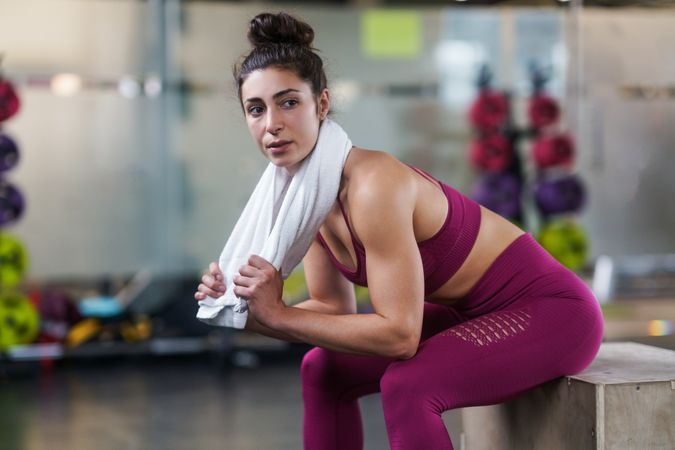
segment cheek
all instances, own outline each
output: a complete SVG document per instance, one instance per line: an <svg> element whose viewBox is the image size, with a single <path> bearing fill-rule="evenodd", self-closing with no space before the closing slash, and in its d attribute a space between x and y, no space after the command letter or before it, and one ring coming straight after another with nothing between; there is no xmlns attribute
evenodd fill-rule
<svg viewBox="0 0 675 450"><path fill-rule="evenodd" d="M319 125L318 120L315 125L310 128L307 128L305 132L305 138L306 140L304 144L307 148L307 150L311 150L315 145L318 138Z"/></svg>
<svg viewBox="0 0 675 450"><path fill-rule="evenodd" d="M253 120L251 119L247 119L247 125L249 132L253 139L257 142L261 141L262 137L261 127L260 125L260 121Z"/></svg>
<svg viewBox="0 0 675 450"><path fill-rule="evenodd" d="M320 124L320 120L318 116L314 107L306 109L303 119L303 123L304 133L306 137L314 143L318 135L318 131Z"/></svg>

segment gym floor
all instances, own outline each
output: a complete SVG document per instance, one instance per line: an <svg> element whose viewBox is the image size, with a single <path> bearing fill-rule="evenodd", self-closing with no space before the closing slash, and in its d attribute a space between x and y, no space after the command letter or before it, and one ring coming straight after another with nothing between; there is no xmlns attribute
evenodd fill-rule
<svg viewBox="0 0 675 450"><path fill-rule="evenodd" d="M225 449L229 450L302 449L302 406L299 374L300 358L261 358L258 368L248 369L215 362L213 358L192 356L179 358L155 357L62 362L51 368L31 368L30 373L6 374L0 380L0 450L122 450L146 450ZM361 399L366 449L387 449L388 445L379 394ZM459 411L445 412L443 418L458 449L461 418Z"/></svg>

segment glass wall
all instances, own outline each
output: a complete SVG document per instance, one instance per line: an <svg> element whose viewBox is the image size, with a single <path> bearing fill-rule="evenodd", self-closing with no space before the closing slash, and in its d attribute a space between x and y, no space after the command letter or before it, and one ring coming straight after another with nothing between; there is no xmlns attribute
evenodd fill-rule
<svg viewBox="0 0 675 450"><path fill-rule="evenodd" d="M0 51L4 53L4 74L17 85L22 103L20 114L3 124L3 130L18 142L21 153L20 163L10 178L25 194L27 208L21 220L8 230L21 238L28 248L31 259L31 277L50 278L132 273L144 268L160 271L174 271L179 256L173 243L182 240L174 230L181 225L174 212L180 186L173 177L178 165L167 134L172 92L160 90L166 44L160 41L163 25L158 7L151 2L119 1L54 1L6 1L0 7Z"/></svg>
<svg viewBox="0 0 675 450"><path fill-rule="evenodd" d="M19 142L23 159L11 178L25 192L28 208L22 219L9 230L27 243L32 261L32 278L129 274L145 268L165 273L196 273L217 257L266 162L247 134L231 75L232 64L249 48L245 36L247 21L265 6L209 2L59 0L50 2L5 0L0 7L0 50L5 74L16 82L23 102L21 113L2 127ZM487 64L493 72L493 84L512 93L516 120L522 121L530 89L528 65L533 61L552 70L548 91L563 103L563 123L577 135L579 154L578 170L590 189L590 205L581 217L590 235L591 255L675 251L675 208L670 207L674 189L671 121L675 113L672 98L631 98L633 85L665 85L675 72L663 34L673 41L670 12L588 11L576 18L563 9L430 7L398 10L273 5L274 10L285 9L306 19L316 30L315 46L322 51L333 92L335 119L343 125L357 146L388 151L404 161L419 166L467 193L476 175L467 162L467 146L473 136L465 114L477 91L476 80L481 66ZM373 34L382 20L399 20L405 30L393 52ZM580 87L584 98L578 103L569 86ZM58 74L76 74L79 78L63 78L59 87ZM580 60L572 60L577 42L580 47Z"/></svg>

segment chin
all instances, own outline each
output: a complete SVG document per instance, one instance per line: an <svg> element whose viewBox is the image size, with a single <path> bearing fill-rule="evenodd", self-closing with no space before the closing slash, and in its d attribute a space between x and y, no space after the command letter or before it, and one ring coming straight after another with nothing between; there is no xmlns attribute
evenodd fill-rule
<svg viewBox="0 0 675 450"><path fill-rule="evenodd" d="M270 158L268 159L274 166L285 168L290 170L292 168L298 165L300 163L296 161L292 161L284 158L278 159Z"/></svg>

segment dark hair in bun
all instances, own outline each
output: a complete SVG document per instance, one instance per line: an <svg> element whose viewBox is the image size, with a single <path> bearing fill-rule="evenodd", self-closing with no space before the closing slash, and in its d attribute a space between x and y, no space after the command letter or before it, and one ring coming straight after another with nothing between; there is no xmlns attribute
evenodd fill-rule
<svg viewBox="0 0 675 450"><path fill-rule="evenodd" d="M265 13L258 14L250 21L248 35L248 39L254 48L245 57L240 65L235 65L233 72L238 88L238 95L241 102L241 88L248 75L254 71L264 69L271 66L291 70L301 79L309 83L314 95L318 96L326 87L327 83L322 60L315 52L311 45L314 38L314 32L310 25L283 12L277 14Z"/></svg>
<svg viewBox="0 0 675 450"><path fill-rule="evenodd" d="M248 33L248 41L255 47L278 44L291 44L309 47L310 49L314 38L314 30L306 23L298 20L284 12L278 14L264 13L258 15L251 20Z"/></svg>

